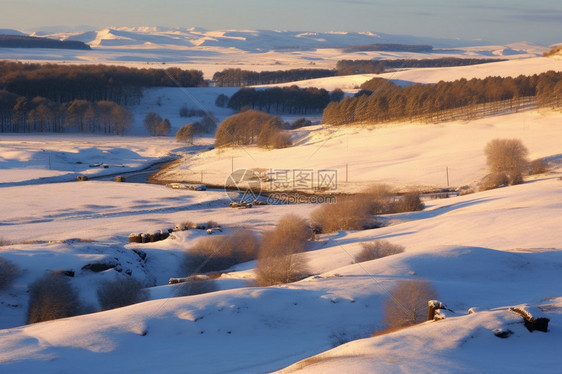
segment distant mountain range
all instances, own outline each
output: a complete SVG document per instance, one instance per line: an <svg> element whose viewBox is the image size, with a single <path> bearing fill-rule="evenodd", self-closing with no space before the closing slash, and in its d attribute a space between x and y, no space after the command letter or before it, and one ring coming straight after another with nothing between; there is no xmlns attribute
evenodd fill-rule
<svg viewBox="0 0 562 374"><path fill-rule="evenodd" d="M117 48L193 48L202 47L235 48L249 52L265 52L273 50L283 51L288 50L310 50L330 48L345 48L357 45L390 44L427 45L439 48L464 47L486 44L481 41L469 41L420 37L405 35L396 35L368 32L305 32L262 30L219 30L213 31L197 28L126 27L79 32L36 32L30 35L68 41L80 41L94 48L112 49Z"/></svg>

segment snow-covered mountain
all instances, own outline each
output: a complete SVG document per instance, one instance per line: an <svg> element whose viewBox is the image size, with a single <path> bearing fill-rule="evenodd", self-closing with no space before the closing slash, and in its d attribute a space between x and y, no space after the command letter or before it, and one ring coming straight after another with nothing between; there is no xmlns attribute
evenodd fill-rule
<svg viewBox="0 0 562 374"><path fill-rule="evenodd" d="M66 32L50 33L37 32L43 36L60 39L77 40L87 43L92 47L115 47L151 45L165 46L200 47L209 47L236 48L247 51L264 51L284 49L301 50L328 48L338 48L350 46L379 43L394 44L427 44L440 48L461 47L488 44L481 41L466 41L454 39L445 39L367 32L323 32L260 30L207 30L199 28L126 27L125 27L107 28L100 30L91 30L84 32Z"/></svg>

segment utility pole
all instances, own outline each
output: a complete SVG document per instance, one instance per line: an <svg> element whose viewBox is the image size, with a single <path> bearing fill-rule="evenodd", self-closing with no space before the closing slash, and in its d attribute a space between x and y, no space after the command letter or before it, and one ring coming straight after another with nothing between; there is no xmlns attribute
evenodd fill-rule
<svg viewBox="0 0 562 374"><path fill-rule="evenodd" d="M448 188L449 186L449 170L447 165L446 170L447 186Z"/></svg>

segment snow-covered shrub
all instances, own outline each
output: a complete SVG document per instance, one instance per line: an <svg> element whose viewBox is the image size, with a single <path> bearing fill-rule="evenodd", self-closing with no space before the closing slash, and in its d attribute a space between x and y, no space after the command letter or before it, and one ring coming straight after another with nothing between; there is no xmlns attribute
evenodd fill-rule
<svg viewBox="0 0 562 374"><path fill-rule="evenodd" d="M311 213L311 221L313 226L321 228L321 232L334 232L340 230L360 230L375 227L375 220L372 214L374 207L373 201L367 194L359 194L351 197L338 197L336 204L324 204Z"/></svg>
<svg viewBox="0 0 562 374"><path fill-rule="evenodd" d="M190 274L212 272L224 270L234 265L252 260L256 258L258 252L259 244L258 240L252 232L245 230L241 230L228 235L223 235L211 236L199 239L194 246L185 252L184 260L181 266L181 271L185 274Z"/></svg>
<svg viewBox="0 0 562 374"><path fill-rule="evenodd" d="M59 273L52 272L48 272L43 276L30 285L29 292L30 295L27 319L28 324L68 317L77 315L82 313L83 309L78 293L72 286L68 277Z"/></svg>
<svg viewBox="0 0 562 374"><path fill-rule="evenodd" d="M9 260L0 257L0 290L4 289L9 287L12 282L18 277L20 273L20 269L16 264Z"/></svg>
<svg viewBox="0 0 562 374"><path fill-rule="evenodd" d="M121 307L145 301L148 299L148 294L141 283L137 280L133 278L123 278L125 279L108 280L102 281L97 291L98 301L102 310L107 310Z"/></svg>
<svg viewBox="0 0 562 374"><path fill-rule="evenodd" d="M384 240L379 240L372 242L367 242L361 243L363 249L355 258L355 262L360 262L372 260L396 254L400 253L404 251L404 247L400 245L393 244L388 241Z"/></svg>
<svg viewBox="0 0 562 374"><path fill-rule="evenodd" d="M405 280L399 282L389 293L389 298L384 301L384 319L389 329L401 328L423 322L427 319L428 301L437 298L437 293L434 287L428 281L422 280Z"/></svg>
<svg viewBox="0 0 562 374"><path fill-rule="evenodd" d="M260 251L256 271L256 279L259 286L267 286L293 282L301 279L309 274L304 257L298 255L306 250L306 243L313 235L312 231L307 221L295 215L286 215L279 220L275 230L264 233L260 242Z"/></svg>

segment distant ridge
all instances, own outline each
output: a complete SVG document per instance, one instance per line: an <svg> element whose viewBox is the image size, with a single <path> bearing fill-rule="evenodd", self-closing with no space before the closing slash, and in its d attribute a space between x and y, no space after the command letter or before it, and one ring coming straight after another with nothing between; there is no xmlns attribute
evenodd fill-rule
<svg viewBox="0 0 562 374"><path fill-rule="evenodd" d="M92 49L88 45L80 41L67 40L63 41L46 38L21 35L5 35L0 35L0 48L40 48L63 49L68 49L87 50Z"/></svg>

